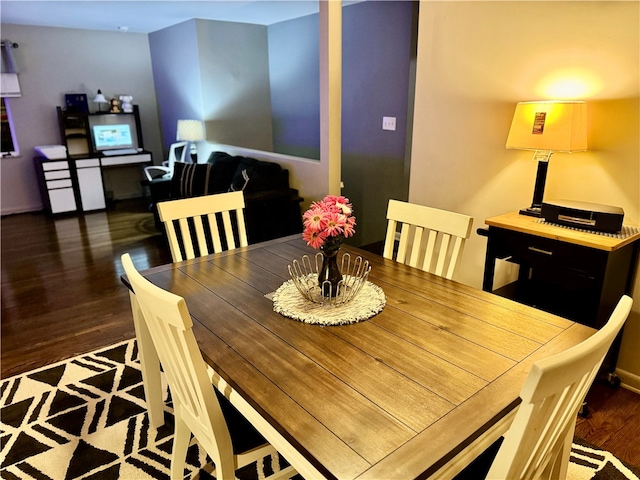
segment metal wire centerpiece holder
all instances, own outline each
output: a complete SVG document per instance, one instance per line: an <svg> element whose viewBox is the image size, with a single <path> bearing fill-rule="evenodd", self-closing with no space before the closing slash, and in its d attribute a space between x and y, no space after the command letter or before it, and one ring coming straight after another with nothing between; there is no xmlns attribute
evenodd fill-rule
<svg viewBox="0 0 640 480"><path fill-rule="evenodd" d="M295 260L287 267L293 283L299 292L308 300L317 304L335 306L345 304L357 296L367 281L371 267L368 260L364 260L360 255L353 259L349 253L343 253L340 262L340 271L343 277L333 289L331 283L327 279L320 285L318 277L323 260L323 254L319 251L313 258L308 255L303 255L301 261Z"/></svg>

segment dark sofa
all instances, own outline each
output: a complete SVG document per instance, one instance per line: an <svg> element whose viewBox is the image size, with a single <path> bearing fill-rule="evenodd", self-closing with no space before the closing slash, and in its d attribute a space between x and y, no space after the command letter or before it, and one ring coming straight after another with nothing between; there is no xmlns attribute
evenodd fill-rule
<svg viewBox="0 0 640 480"><path fill-rule="evenodd" d="M301 204L303 200L296 189L289 188L289 172L276 163L257 160L249 157L232 156L224 152L213 152L206 163L191 164L175 162L173 177L169 180L155 180L149 183L152 205L158 229L164 230L157 213L156 204L161 201L242 190L245 198L245 218L249 243L255 243L302 232Z"/></svg>

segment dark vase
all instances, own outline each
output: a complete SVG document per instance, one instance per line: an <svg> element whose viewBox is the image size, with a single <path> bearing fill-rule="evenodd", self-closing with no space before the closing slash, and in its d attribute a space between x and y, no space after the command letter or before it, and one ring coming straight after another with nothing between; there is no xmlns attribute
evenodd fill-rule
<svg viewBox="0 0 640 480"><path fill-rule="evenodd" d="M328 297L333 296L333 297L337 296L338 290L338 283L343 279L337 261L337 255L340 248L337 248L329 248L327 249L321 248L323 255L323 261L318 276L319 285L322 290L323 296Z"/></svg>

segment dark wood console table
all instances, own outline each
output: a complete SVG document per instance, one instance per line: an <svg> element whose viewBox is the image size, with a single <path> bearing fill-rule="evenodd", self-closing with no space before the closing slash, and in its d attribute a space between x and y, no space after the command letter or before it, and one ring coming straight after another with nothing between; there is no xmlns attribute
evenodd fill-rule
<svg viewBox="0 0 640 480"><path fill-rule="evenodd" d="M513 212L486 219L488 241L483 282L483 290L495 293L595 328L600 328L608 319L615 306L623 294L630 294L635 274L640 243L640 230L623 239L542 223L538 219ZM504 259L520 265L518 280L497 290L493 288L496 259ZM614 372L620 342L616 342L606 366L610 374Z"/></svg>

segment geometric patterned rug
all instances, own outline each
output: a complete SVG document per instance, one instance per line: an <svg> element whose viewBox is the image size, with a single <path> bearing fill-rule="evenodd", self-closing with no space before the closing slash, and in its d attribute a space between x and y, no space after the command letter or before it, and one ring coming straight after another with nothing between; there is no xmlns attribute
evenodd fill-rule
<svg viewBox="0 0 640 480"><path fill-rule="evenodd" d="M83 355L3 380L0 384L0 427L1 455L0 478L7 480L29 479L40 480L105 480L168 479L173 437L173 419L170 396L165 382L165 424L157 430L150 428L144 396L136 342L129 340ZM574 443L568 475L569 480L639 480L637 474L608 452ZM194 441L188 452L184 478L212 479L212 463ZM236 472L240 479L250 479L258 477L255 464ZM271 469L268 460L265 472L270 473Z"/></svg>
<svg viewBox="0 0 640 480"><path fill-rule="evenodd" d="M3 380L0 384L0 432L2 463L0 469L0 479L70 480L75 479L100 480L168 479L173 438L173 418L170 397L165 383L165 424L157 430L150 428L145 402L136 341L131 339L109 347ZM185 478L210 479L213 463L194 441L188 451ZM239 478L257 478L256 464L238 471ZM266 468L270 471L270 461L266 460Z"/></svg>
<svg viewBox="0 0 640 480"><path fill-rule="evenodd" d="M639 480L640 468L625 464L612 454L599 448L589 444L581 439L574 438L571 455L567 480L587 478L598 480L607 480L628 479Z"/></svg>

